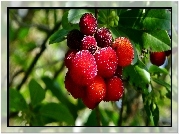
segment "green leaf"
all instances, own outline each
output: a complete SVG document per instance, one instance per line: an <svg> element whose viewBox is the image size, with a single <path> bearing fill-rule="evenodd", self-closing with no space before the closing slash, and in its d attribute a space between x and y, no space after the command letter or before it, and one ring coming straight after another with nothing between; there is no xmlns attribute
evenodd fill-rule
<svg viewBox="0 0 179 134"><path fill-rule="evenodd" d="M46 85L46 89L49 89L56 98L62 103L67 106L70 111L72 114L74 118L75 119L76 119L78 115L77 114L77 108L73 103L72 104L68 98L68 96L65 96L67 95L63 93L61 88L57 85L59 83L57 83L48 77L43 77L42 79L45 85Z"/></svg>
<svg viewBox="0 0 179 134"><path fill-rule="evenodd" d="M151 51L156 52L171 50L171 47L170 46L171 42L169 37L167 33L167 31L161 30L157 31L159 30L155 31L149 32L144 32L142 36L142 37L144 48L149 49L150 47Z"/></svg>
<svg viewBox="0 0 179 134"><path fill-rule="evenodd" d="M83 125L88 126L98 126L96 114L96 111L94 109L90 114L85 124Z"/></svg>
<svg viewBox="0 0 179 134"><path fill-rule="evenodd" d="M53 34L51 36L49 39L49 44L58 43L64 40L65 40L65 36L68 34L69 30L63 29L61 29L57 31Z"/></svg>
<svg viewBox="0 0 179 134"><path fill-rule="evenodd" d="M65 29L71 31L69 30L75 29L79 29L79 25L77 24L72 24L68 22L68 17L67 19L68 15L68 12L65 12L62 18L62 27Z"/></svg>
<svg viewBox="0 0 179 134"><path fill-rule="evenodd" d="M40 111L41 115L55 119L57 121L61 122L65 122L69 125L74 125L75 123L73 116L71 114L67 108L62 104L53 103L49 103L47 104L46 104L40 108Z"/></svg>
<svg viewBox="0 0 179 134"><path fill-rule="evenodd" d="M145 16L142 23L143 23L143 27L148 30L153 30L160 29L167 30L171 29L171 14L168 10L164 9L148 9L150 10L145 10L145 15L143 16Z"/></svg>
<svg viewBox="0 0 179 134"><path fill-rule="evenodd" d="M29 28L22 27L19 31L18 33L18 37L19 39L23 39L28 35L29 29Z"/></svg>
<svg viewBox="0 0 179 134"><path fill-rule="evenodd" d="M29 84L29 88L30 94L31 103L34 107L35 106L41 102L45 97L45 90L33 79L32 79Z"/></svg>
<svg viewBox="0 0 179 134"><path fill-rule="evenodd" d="M92 12L86 9L72 9L70 10L69 11L68 18L68 22L73 23L71 24L75 24L79 23L81 16L86 13L92 13Z"/></svg>
<svg viewBox="0 0 179 134"><path fill-rule="evenodd" d="M119 30L116 28L110 28L110 29L113 39L120 37L128 37L123 31Z"/></svg>
<svg viewBox="0 0 179 134"><path fill-rule="evenodd" d="M162 73L167 75L168 73L168 72L165 68L161 68L155 65L151 65L149 69L149 73Z"/></svg>
<svg viewBox="0 0 179 134"><path fill-rule="evenodd" d="M162 80L152 77L152 80L158 84L163 86L169 90L171 89L171 85Z"/></svg>
<svg viewBox="0 0 179 134"><path fill-rule="evenodd" d="M21 111L28 109L28 106L25 100L20 92L14 89L9 89L9 105L10 111L17 112L15 111L20 111L23 110Z"/></svg>
<svg viewBox="0 0 179 134"><path fill-rule="evenodd" d="M145 87L146 89L146 85L150 83L150 75L146 70L142 68L137 65L132 65L134 66L130 65L132 66L128 66L123 69L123 77L125 78L129 78L130 83L134 84L134 85L144 89Z"/></svg>
<svg viewBox="0 0 179 134"><path fill-rule="evenodd" d="M120 13L119 18L119 22L122 27L136 29L142 29L142 25L140 21L142 17L142 11L144 10L140 9L134 9L130 10L125 11L127 12L124 11Z"/></svg>

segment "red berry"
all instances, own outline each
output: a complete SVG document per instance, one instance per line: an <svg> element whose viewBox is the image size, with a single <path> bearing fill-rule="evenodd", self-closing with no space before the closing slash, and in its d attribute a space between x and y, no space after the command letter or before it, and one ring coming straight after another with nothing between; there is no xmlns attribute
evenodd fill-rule
<svg viewBox="0 0 179 134"><path fill-rule="evenodd" d="M92 35L96 32L97 28L97 21L93 14L89 13L85 13L85 15L84 13L80 19L79 25L80 29L81 32L86 35Z"/></svg>
<svg viewBox="0 0 179 134"><path fill-rule="evenodd" d="M96 52L95 51L97 50L97 44L95 38L92 36L86 36L82 39L81 44L81 50L89 50L92 54Z"/></svg>
<svg viewBox="0 0 179 134"><path fill-rule="evenodd" d="M99 28L97 31L94 36L97 42L97 45L100 47L106 47L111 46L112 42L112 35L108 28L102 27L103 28Z"/></svg>
<svg viewBox="0 0 179 134"><path fill-rule="evenodd" d="M67 36L67 45L69 48L79 50L80 49L81 41L82 40L84 36L79 30L75 29L74 29L70 31Z"/></svg>
<svg viewBox="0 0 179 134"><path fill-rule="evenodd" d="M91 84L87 86L86 91L86 96L83 98L82 99L84 103L88 108L93 109L104 99L106 92L106 86L105 82L102 77L101 77L97 75L94 79Z"/></svg>
<svg viewBox="0 0 179 134"><path fill-rule="evenodd" d="M107 101L117 101L123 96L124 90L123 84L121 80L121 79L116 76L115 76L111 78L106 80L106 95L104 99L102 100Z"/></svg>
<svg viewBox="0 0 179 134"><path fill-rule="evenodd" d="M123 67L127 66L131 64L134 57L134 50L132 45L128 38L124 37L120 37L116 38L112 45L112 46L116 51L116 52L118 59L118 65Z"/></svg>
<svg viewBox="0 0 179 134"><path fill-rule="evenodd" d="M165 52L151 52L150 55L150 60L152 64L159 66L163 65L165 61L166 57L166 56Z"/></svg>
<svg viewBox="0 0 179 134"><path fill-rule="evenodd" d="M85 89L83 86L80 86L78 85L71 79L70 74L68 71L66 74L64 84L65 82L65 88L66 88L69 93L70 91L70 93L75 99L84 97Z"/></svg>
<svg viewBox="0 0 179 134"><path fill-rule="evenodd" d="M106 78L112 77L114 75L117 68L117 56L115 51L110 47L106 47L104 48L103 48L99 50L95 53L95 57L98 71L98 74L103 77Z"/></svg>
<svg viewBox="0 0 179 134"><path fill-rule="evenodd" d="M64 62L66 67L69 69L71 66L72 60L77 52L76 50L68 50L66 54L65 53L65 58Z"/></svg>
<svg viewBox="0 0 179 134"><path fill-rule="evenodd" d="M78 52L77 52L72 61L71 71L70 69L71 76L74 82L80 85L86 85L92 81L97 74L97 67L95 59L93 55L87 50L82 50Z"/></svg>

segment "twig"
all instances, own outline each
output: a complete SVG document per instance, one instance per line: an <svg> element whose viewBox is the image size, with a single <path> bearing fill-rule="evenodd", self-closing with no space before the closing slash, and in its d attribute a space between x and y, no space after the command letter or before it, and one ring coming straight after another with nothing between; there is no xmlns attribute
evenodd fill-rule
<svg viewBox="0 0 179 134"><path fill-rule="evenodd" d="M61 22L58 22L52 30L48 33L46 38L43 43L42 43L40 52L38 53L32 62L27 70L27 72L26 72L24 77L21 82L17 87L17 90L20 90L22 86L26 81L28 77L35 65L42 54L46 48L45 44L46 46L46 43L51 35L52 34L58 29L61 24Z"/></svg>

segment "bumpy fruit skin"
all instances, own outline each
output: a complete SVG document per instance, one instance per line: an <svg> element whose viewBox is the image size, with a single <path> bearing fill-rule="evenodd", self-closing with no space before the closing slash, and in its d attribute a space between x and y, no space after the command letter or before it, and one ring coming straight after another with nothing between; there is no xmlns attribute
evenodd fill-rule
<svg viewBox="0 0 179 134"><path fill-rule="evenodd" d="M166 56L165 52L151 52L150 55L150 60L152 64L159 66L163 65L165 61L166 57Z"/></svg>
<svg viewBox="0 0 179 134"><path fill-rule="evenodd" d="M111 78L106 80L106 95L104 99L102 100L107 101L117 101L123 96L124 90L123 84L121 80L121 79L116 76L115 76Z"/></svg>
<svg viewBox="0 0 179 134"><path fill-rule="evenodd" d="M87 86L86 90L86 94L85 92L86 96L83 98L82 99L82 100L87 107L91 109L94 109L104 98L106 94L106 85L104 79L100 76L97 75L94 79L92 83L91 84Z"/></svg>
<svg viewBox="0 0 179 134"><path fill-rule="evenodd" d="M120 37L116 38L112 45L112 48L116 50L116 52L118 59L118 65L123 67L127 66L131 64L134 57L134 50L132 45L128 38L124 37Z"/></svg>
<svg viewBox="0 0 179 134"><path fill-rule="evenodd" d="M97 43L94 37L92 36L84 36L84 37L81 42L81 50L89 50L93 55L96 51L97 49Z"/></svg>
<svg viewBox="0 0 179 134"><path fill-rule="evenodd" d="M108 78L113 76L114 75L117 68L117 59L118 61L116 53L111 47L104 47L106 48L102 48L95 53L95 58L97 66L98 72L99 75L105 78Z"/></svg>
<svg viewBox="0 0 179 134"><path fill-rule="evenodd" d="M100 47L107 47L111 46L112 42L112 35L109 29L104 27L102 27L98 29L94 36L97 42L97 45Z"/></svg>
<svg viewBox="0 0 179 134"><path fill-rule="evenodd" d="M78 52L77 52L72 61L72 65L71 67L70 74L74 82L82 86L88 85L94 78L97 74L97 67L95 59L93 55L87 50L82 50Z"/></svg>
<svg viewBox="0 0 179 134"><path fill-rule="evenodd" d="M96 32L97 28L97 21L93 14L89 13L85 13L85 15L84 13L80 19L79 25L80 29L81 32L86 35L92 35Z"/></svg>
<svg viewBox="0 0 179 134"><path fill-rule="evenodd" d="M83 33L82 33L78 30L76 29L74 29L70 31L67 36L67 45L69 48L79 50L80 49L81 41L82 40L84 36Z"/></svg>
<svg viewBox="0 0 179 134"><path fill-rule="evenodd" d="M75 83L71 78L69 71L66 73L64 84L65 82L65 87L70 94L76 99L79 98L83 98L84 97L85 89L83 86L80 86Z"/></svg>
<svg viewBox="0 0 179 134"><path fill-rule="evenodd" d="M77 52L77 50L73 50L71 48L70 51L69 49L65 55L65 58L64 63L67 68L70 69L72 62L72 61L74 57Z"/></svg>

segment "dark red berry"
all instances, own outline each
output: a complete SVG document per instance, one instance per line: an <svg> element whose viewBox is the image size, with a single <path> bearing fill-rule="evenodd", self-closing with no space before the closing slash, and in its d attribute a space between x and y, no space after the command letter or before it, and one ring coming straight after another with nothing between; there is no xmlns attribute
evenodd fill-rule
<svg viewBox="0 0 179 134"><path fill-rule="evenodd" d="M85 13L85 15L84 13L80 19L79 25L80 29L81 32L86 35L92 35L96 32L97 28L97 21L93 14L89 13Z"/></svg>
<svg viewBox="0 0 179 134"><path fill-rule="evenodd" d="M95 38L92 36L86 36L82 39L81 44L81 50L89 50L92 54L96 52L97 48L97 44Z"/></svg>
<svg viewBox="0 0 179 134"><path fill-rule="evenodd" d="M82 40L84 36L79 30L75 29L74 29L70 31L67 36L67 45L69 48L79 50L80 49L81 41Z"/></svg>
<svg viewBox="0 0 179 134"><path fill-rule="evenodd" d="M111 46L112 42L112 35L109 29L104 27L100 28L99 28L95 34L94 36L97 42L97 45L100 47L106 47Z"/></svg>
<svg viewBox="0 0 179 134"><path fill-rule="evenodd" d="M150 60L152 64L159 66L163 65L165 61L166 57L166 56L165 52L151 52L150 55Z"/></svg>

